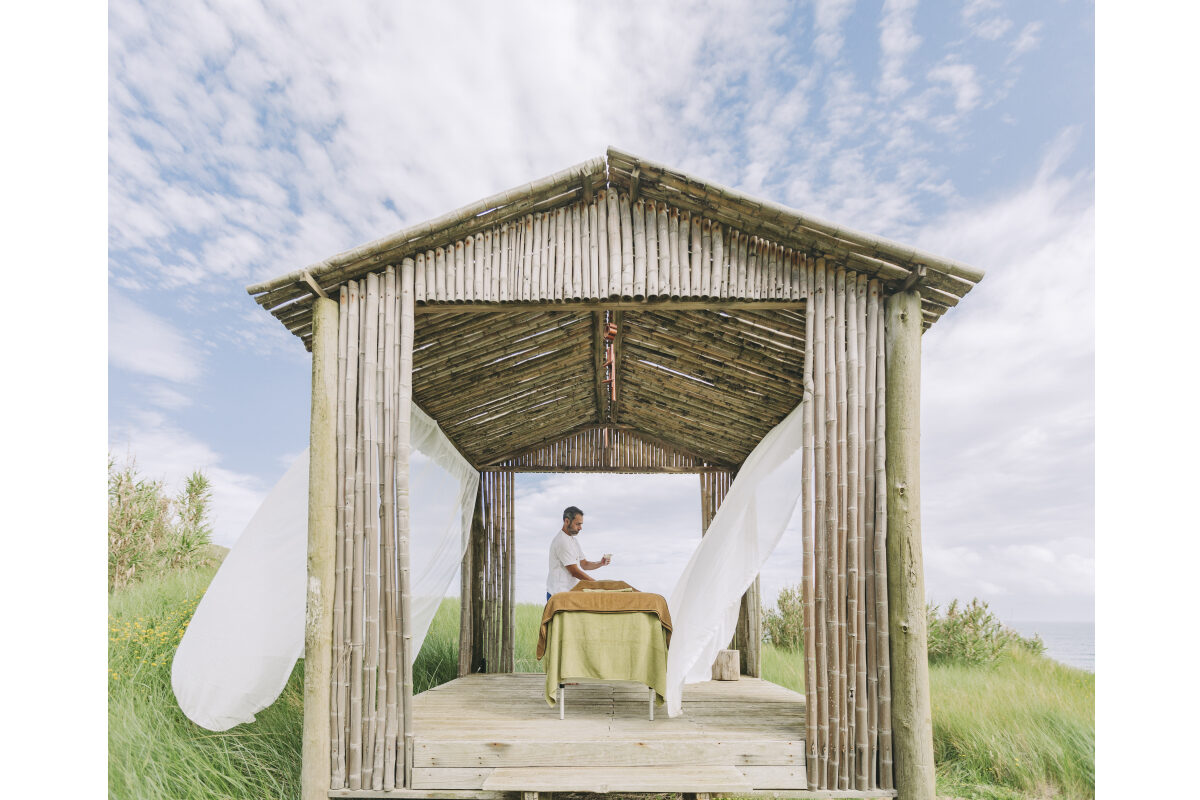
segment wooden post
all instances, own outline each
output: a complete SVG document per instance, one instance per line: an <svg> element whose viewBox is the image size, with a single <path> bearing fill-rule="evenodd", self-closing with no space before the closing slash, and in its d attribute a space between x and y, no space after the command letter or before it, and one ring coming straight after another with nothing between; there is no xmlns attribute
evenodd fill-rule
<svg viewBox="0 0 1200 800"><path fill-rule="evenodd" d="M336 522L336 486L337 468L336 435L338 325L338 303L330 299L316 298L313 306L312 381L310 428L308 539L303 732L302 749L302 796L304 800L325 800L331 787L330 682L333 613Z"/></svg>
<svg viewBox="0 0 1200 800"><path fill-rule="evenodd" d="M892 741L895 782L899 800L932 800L936 796L927 651L927 631L920 528L919 459L920 355L922 320L919 292L909 289L886 298L886 404L887 573L892 690Z"/></svg>

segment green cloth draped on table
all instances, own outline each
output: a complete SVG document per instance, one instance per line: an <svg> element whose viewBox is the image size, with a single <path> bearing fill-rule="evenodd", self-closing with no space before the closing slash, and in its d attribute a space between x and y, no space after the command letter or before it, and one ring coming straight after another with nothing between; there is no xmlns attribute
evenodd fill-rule
<svg viewBox="0 0 1200 800"><path fill-rule="evenodd" d="M581 581L571 591L553 595L544 610L537 651L538 659L545 657L544 666L547 677L545 694L548 705L555 706L558 683L576 679L622 680L642 683L654 689L658 706L663 704L665 695L667 654L672 622L665 599L661 595L638 592L622 581Z"/></svg>

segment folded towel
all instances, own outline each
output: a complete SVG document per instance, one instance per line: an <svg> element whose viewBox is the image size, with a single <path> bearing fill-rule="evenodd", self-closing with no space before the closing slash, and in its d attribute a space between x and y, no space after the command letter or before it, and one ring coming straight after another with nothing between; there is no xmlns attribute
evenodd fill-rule
<svg viewBox="0 0 1200 800"><path fill-rule="evenodd" d="M594 593L631 592L636 591L632 588L606 589L599 589L585 588L581 591L589 593Z"/></svg>

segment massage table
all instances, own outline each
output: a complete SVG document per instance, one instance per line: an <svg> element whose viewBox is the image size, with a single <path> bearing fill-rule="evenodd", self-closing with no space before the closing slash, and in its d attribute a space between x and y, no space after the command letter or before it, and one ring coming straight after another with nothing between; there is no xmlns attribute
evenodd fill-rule
<svg viewBox="0 0 1200 800"><path fill-rule="evenodd" d="M665 599L660 595L637 591L623 581L581 581L569 591L553 595L546 604L539 633L537 658L543 661L546 677L545 699L550 706L558 705L561 719L565 717L566 684L580 680L627 681L645 684L649 691L649 719L653 721L655 705L664 703L667 653L671 632L671 620Z"/></svg>

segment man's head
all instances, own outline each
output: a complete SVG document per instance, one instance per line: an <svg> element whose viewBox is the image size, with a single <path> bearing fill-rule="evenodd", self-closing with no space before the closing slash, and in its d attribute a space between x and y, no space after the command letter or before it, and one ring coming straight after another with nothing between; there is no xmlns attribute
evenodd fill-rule
<svg viewBox="0 0 1200 800"><path fill-rule="evenodd" d="M563 513L563 525L562 530L570 535L575 535L581 530L583 523L583 514L582 510L574 506L568 506Z"/></svg>

